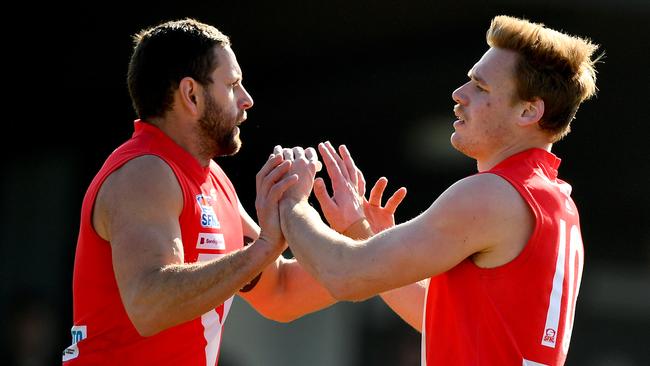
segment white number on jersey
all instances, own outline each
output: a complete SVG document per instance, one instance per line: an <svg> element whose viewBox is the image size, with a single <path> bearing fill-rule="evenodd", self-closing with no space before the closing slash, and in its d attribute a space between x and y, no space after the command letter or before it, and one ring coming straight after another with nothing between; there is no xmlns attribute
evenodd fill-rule
<svg viewBox="0 0 650 366"><path fill-rule="evenodd" d="M556 262L556 267L553 279L553 284L547 311L546 323L541 338L541 344L548 347L555 348L559 340L562 345L562 351L567 355L574 319L576 301L581 281L582 272L584 263L583 250L581 236L577 226L572 225L567 236L567 223L563 220L559 220L560 228L558 254ZM567 281L566 307L564 315L564 319L560 319L563 294L564 281ZM559 321L563 321L564 335L562 340L558 339ZM566 256L567 252L566 250L568 240L568 262ZM568 272L568 276L565 276L565 268Z"/></svg>

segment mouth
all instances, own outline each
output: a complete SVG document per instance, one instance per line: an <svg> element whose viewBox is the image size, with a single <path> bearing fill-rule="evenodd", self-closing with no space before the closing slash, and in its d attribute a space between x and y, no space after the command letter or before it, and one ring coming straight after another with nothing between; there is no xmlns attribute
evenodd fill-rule
<svg viewBox="0 0 650 366"><path fill-rule="evenodd" d="M453 109L454 114L457 118L458 120L463 121L465 120L465 118L461 112L460 108L457 104Z"/></svg>
<svg viewBox="0 0 650 366"><path fill-rule="evenodd" d="M454 115L455 115L457 119L454 123L454 126L465 124L466 118L461 111L461 107L459 105L455 105L453 109Z"/></svg>
<svg viewBox="0 0 650 366"><path fill-rule="evenodd" d="M236 126L239 126L246 121L247 117L246 112L243 112L239 118L237 119Z"/></svg>

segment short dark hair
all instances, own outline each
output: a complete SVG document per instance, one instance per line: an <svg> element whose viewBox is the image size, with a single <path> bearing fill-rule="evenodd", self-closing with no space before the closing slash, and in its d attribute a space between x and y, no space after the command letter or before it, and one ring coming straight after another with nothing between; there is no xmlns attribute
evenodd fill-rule
<svg viewBox="0 0 650 366"><path fill-rule="evenodd" d="M230 45L230 41L228 37L214 27L189 18L163 23L153 27L142 30L133 36L134 48L129 65L127 79L128 87L134 109L140 119L163 116L172 107L173 99L173 92L177 89L180 82L184 77L191 77L204 85L212 83L210 75L217 66L217 61L214 50L215 46L226 47Z"/></svg>

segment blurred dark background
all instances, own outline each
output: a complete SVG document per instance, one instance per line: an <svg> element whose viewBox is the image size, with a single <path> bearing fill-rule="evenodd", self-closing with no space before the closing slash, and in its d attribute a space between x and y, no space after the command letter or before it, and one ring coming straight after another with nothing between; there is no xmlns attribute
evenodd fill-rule
<svg viewBox="0 0 650 366"><path fill-rule="evenodd" d="M573 196L580 210L586 261L568 365L650 365L650 208L648 170L650 166L647 137L650 132L650 0L423 1L329 1L325 2L281 1L143 3L89 2L22 4L24 13L7 12L4 77L5 82L4 167L0 187L1 276L0 305L3 325L0 351L9 365L43 365L60 363L60 353L70 342L72 273L80 207L86 187L109 153L131 135L134 116L124 79L135 32L163 21L191 17L216 26L230 37L255 104L241 130L244 146L237 156L217 159L234 183L247 210L254 216L254 176L275 144L313 146L323 140L347 144L370 184L383 175L389 178L389 190L404 186L410 191L396 214L399 223L421 213L453 182L476 171L474 162L454 151L448 144L453 118L451 92L466 80L466 73L487 49L484 36L493 15L506 14L541 22L553 28L592 39L607 55L598 67L598 96L582 105L568 137L554 146L553 152L563 159L559 174L573 186ZM315 365L316 357L324 364L351 365L419 365L419 336L374 298L360 304L342 304L287 325L273 324L253 314L244 302L236 302L224 336L221 365L280 365ZM238 339L253 345L241 351Z"/></svg>

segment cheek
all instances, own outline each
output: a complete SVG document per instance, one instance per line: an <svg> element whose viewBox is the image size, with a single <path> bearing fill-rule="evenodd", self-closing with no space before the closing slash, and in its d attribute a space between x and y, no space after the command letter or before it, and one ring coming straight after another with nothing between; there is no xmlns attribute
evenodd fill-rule
<svg viewBox="0 0 650 366"><path fill-rule="evenodd" d="M476 100L474 106L473 110L470 112L474 119L479 119L477 120L483 121L490 118L492 113L491 109L492 105L490 101L484 100Z"/></svg>

